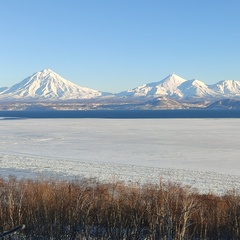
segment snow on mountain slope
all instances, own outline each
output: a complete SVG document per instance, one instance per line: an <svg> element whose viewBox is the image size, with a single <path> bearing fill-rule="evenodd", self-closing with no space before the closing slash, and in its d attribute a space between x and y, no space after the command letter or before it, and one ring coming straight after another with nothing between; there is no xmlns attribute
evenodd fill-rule
<svg viewBox="0 0 240 240"><path fill-rule="evenodd" d="M86 99L99 98L103 96L109 95L109 98L104 98L105 103L111 101L118 104L123 98L125 102L130 100L139 101L147 101L153 99L162 99L164 96L167 100L161 100L161 102L167 103L171 100L179 102L191 102L210 100L212 101L226 98L233 99L240 99L240 81L230 80L221 81L213 85L207 85L201 81L195 79L193 80L187 80L175 74L171 74L162 80L157 82L148 83L132 89L115 94L105 93L85 87L81 87L61 77L50 69L45 69L45 70L38 72L9 88L0 88L0 101L12 100L16 100L20 101L25 100L63 100Z"/></svg>
<svg viewBox="0 0 240 240"><path fill-rule="evenodd" d="M37 72L31 76L25 79L19 83L14 85L11 87L0 93L0 99L4 98L11 99L59 99L63 100L74 99L88 99L98 97L102 95L102 93L96 90L90 89L85 87L81 87L63 78L59 75L50 69L45 69L45 70Z"/></svg>
<svg viewBox="0 0 240 240"><path fill-rule="evenodd" d="M204 83L203 82L196 79L195 79L184 82L179 87L185 99L198 98L210 98L217 95L216 94L212 89L211 89Z"/></svg>
<svg viewBox="0 0 240 240"><path fill-rule="evenodd" d="M230 80L222 81L216 84L212 85L207 85L201 81L196 79L190 80L186 80L176 74L172 74L160 81L142 85L133 89L119 93L117 96L124 97L146 97L151 98L166 97L173 100L179 100L183 101L185 100L189 101L194 100L192 101L199 100L207 100L217 98L215 99L223 98L236 97L240 97L240 81Z"/></svg>
<svg viewBox="0 0 240 240"><path fill-rule="evenodd" d="M176 101L170 99L166 97L156 97L158 98L151 99L145 102L145 104L148 108L149 109L181 109L183 108L182 104Z"/></svg>
<svg viewBox="0 0 240 240"><path fill-rule="evenodd" d="M221 81L211 86L211 89L217 93L222 95L231 96L231 95L233 96L240 95L240 82L235 80L223 80L225 81Z"/></svg>
<svg viewBox="0 0 240 240"><path fill-rule="evenodd" d="M7 89L9 88L5 87L0 87L0 93L1 93Z"/></svg>
<svg viewBox="0 0 240 240"><path fill-rule="evenodd" d="M169 91L173 91L172 92L176 90L182 83L186 82L186 80L179 76L175 74L172 74L170 75L161 81L160 82L159 86L163 87Z"/></svg>
<svg viewBox="0 0 240 240"><path fill-rule="evenodd" d="M166 96L170 96L178 98L182 98L182 94L181 92L178 88L181 84L185 82L186 80L175 74L172 74L160 81L142 85L142 86L126 91L117 94L118 96L137 97L151 97Z"/></svg>

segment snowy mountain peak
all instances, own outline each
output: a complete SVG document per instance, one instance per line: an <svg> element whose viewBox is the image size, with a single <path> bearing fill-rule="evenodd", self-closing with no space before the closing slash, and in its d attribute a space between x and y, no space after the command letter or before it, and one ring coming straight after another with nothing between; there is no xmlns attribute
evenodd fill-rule
<svg viewBox="0 0 240 240"><path fill-rule="evenodd" d="M180 76L174 73L171 74L170 73L168 77L179 79L181 79L185 81L187 81Z"/></svg>
<svg viewBox="0 0 240 240"><path fill-rule="evenodd" d="M179 86L186 81L186 80L179 76L174 73L170 75L161 81L160 80L160 85L165 88L169 91L172 91L177 89L178 87Z"/></svg>
<svg viewBox="0 0 240 240"><path fill-rule="evenodd" d="M240 93L240 82L235 80L223 80L225 81L221 81L213 85L212 84L212 89L218 93L220 94L231 95L239 95Z"/></svg>
<svg viewBox="0 0 240 240"><path fill-rule="evenodd" d="M39 81L40 80L42 81L46 80L44 81L49 80L58 79L58 80L66 82L64 81L67 81L55 72L50 69L44 69L44 70L36 72L36 73L31 76L32 78L37 77Z"/></svg>
<svg viewBox="0 0 240 240"><path fill-rule="evenodd" d="M141 101L146 99L148 100L161 98L161 102L165 97L169 103L169 99L182 102L186 101L189 102L198 100L203 101L203 100L212 101L216 99L220 99L227 98L231 99L235 98L240 99L240 81L232 80L227 80L221 81L213 85L207 85L203 82L197 79L187 80L174 73L172 73L160 81L156 82L147 83L129 90L121 92L115 95L116 97L131 98L139 98ZM63 100L86 99L96 98L102 96L110 95L110 98L116 101L113 94L105 93L92 89L81 87L65 79L49 68L47 68L37 72L9 88L6 87L0 88L0 100L18 100L22 101L29 100L42 100L46 99L51 100Z"/></svg>
<svg viewBox="0 0 240 240"><path fill-rule="evenodd" d="M185 82L179 86L179 88L183 94L183 95L185 99L204 98L211 98L211 97L216 95L213 90L210 89L206 84L199 80L195 79L193 79Z"/></svg>
<svg viewBox="0 0 240 240"><path fill-rule="evenodd" d="M0 94L0 98L17 99L23 98L24 99L55 99L53 100L59 99L63 100L76 99L85 99L94 98L102 95L102 93L96 90L90 89L85 87L81 87L65 79L50 69L45 69L35 73L31 76L25 79L19 83L14 85Z"/></svg>
<svg viewBox="0 0 240 240"><path fill-rule="evenodd" d="M124 92L119 93L118 96L137 97L148 97L167 96L174 96L177 98L181 98L182 96L181 92L178 89L179 86L186 81L186 80L179 76L174 73L173 73L162 80L158 82L154 82L147 84L142 85L139 87L134 88Z"/></svg>
<svg viewBox="0 0 240 240"><path fill-rule="evenodd" d="M49 68L48 68L41 71L43 73L56 73Z"/></svg>

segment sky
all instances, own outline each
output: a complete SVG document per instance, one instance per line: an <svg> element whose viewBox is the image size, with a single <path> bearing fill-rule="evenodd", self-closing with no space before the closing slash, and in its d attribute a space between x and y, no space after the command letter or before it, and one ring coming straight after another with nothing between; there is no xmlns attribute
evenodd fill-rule
<svg viewBox="0 0 240 240"><path fill-rule="evenodd" d="M48 67L66 79L78 85L102 91L115 93L136 87L146 83L157 82L174 73L188 80L197 79L209 84L228 79L240 80L240 0L234 0L96 0L43 0L39 1L25 0L9 0L0 2L0 87L6 86L10 87L36 72Z"/></svg>

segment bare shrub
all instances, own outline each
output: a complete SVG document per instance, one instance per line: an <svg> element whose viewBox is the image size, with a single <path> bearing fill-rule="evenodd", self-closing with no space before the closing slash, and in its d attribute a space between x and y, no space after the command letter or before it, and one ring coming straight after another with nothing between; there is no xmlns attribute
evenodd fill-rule
<svg viewBox="0 0 240 240"><path fill-rule="evenodd" d="M200 194L189 187L185 187L171 183L165 183L161 182L157 185L148 184L142 185L137 184L127 185L121 182L101 183L94 179L88 179L69 181L54 179L23 179L19 180L11 176L7 179L0 178L0 226L5 231L18 225L25 224L26 228L14 238L17 239L113 239L162 239L169 240L198 239L239 239L240 229L240 195L234 191L228 193L224 196L217 196L210 194Z"/></svg>

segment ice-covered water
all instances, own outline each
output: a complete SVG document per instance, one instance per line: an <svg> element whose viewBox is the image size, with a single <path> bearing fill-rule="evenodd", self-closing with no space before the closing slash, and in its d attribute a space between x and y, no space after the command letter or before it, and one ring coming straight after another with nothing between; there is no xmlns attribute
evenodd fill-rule
<svg viewBox="0 0 240 240"><path fill-rule="evenodd" d="M120 180L142 182L148 181L158 182L160 178L190 185L199 189L204 192L212 191L222 193L230 188L240 189L240 143L240 119L18 119L0 120L0 159L1 175L5 176L10 173L19 176L33 177L41 173L46 174L54 174L64 177L97 177L103 180L119 179Z"/></svg>

